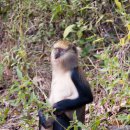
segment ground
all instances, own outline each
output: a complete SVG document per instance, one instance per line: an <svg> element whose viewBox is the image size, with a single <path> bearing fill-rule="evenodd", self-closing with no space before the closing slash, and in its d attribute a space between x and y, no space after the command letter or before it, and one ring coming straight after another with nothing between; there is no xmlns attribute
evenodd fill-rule
<svg viewBox="0 0 130 130"><path fill-rule="evenodd" d="M47 109L47 105L43 103L46 95L48 97L50 88L51 78L51 74L50 57L51 47L55 41L64 38L74 43L82 49L82 52L80 56L80 66L84 71L86 75L86 78L91 84L94 97L94 102L91 104L86 106L86 126L77 123L77 125L89 130L98 130L117 129L121 127L124 130L124 126L129 127L130 123L130 71L130 23L129 21L130 17L129 2L128 0L120 2L118 0L112 1L105 0L105 2L95 1L72 1L69 3L65 1L46 1L38 0L37 2L33 0L13 1L15 0L6 1L0 1L0 69L0 130L4 129L13 130L34 130L38 128L38 121L37 110L43 106Z"/></svg>

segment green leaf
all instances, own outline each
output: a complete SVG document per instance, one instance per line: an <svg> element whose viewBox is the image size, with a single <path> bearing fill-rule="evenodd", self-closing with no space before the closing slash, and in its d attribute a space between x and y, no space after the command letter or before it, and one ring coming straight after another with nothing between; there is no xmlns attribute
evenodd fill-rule
<svg viewBox="0 0 130 130"><path fill-rule="evenodd" d="M5 108L4 112L4 116L7 117L8 116L9 108L7 108L9 107Z"/></svg>
<svg viewBox="0 0 130 130"><path fill-rule="evenodd" d="M78 122L77 126L78 124L78 128L79 127L85 130L88 130L85 128L87 128L82 122Z"/></svg>
<svg viewBox="0 0 130 130"><path fill-rule="evenodd" d="M96 119L92 126L92 130L97 130L99 125L100 125L100 120L98 119Z"/></svg>
<svg viewBox="0 0 130 130"><path fill-rule="evenodd" d="M99 38L93 41L94 45L96 43L103 42L104 38Z"/></svg>
<svg viewBox="0 0 130 130"><path fill-rule="evenodd" d="M74 130L78 130L78 128L75 124L74 126Z"/></svg>
<svg viewBox="0 0 130 130"><path fill-rule="evenodd" d="M17 100L10 100L8 101L11 106L17 107L19 105L20 101L19 97Z"/></svg>
<svg viewBox="0 0 130 130"><path fill-rule="evenodd" d="M74 32L73 28L75 27L75 24L71 24L73 25L69 25L65 30L63 36L65 39L69 34L70 32Z"/></svg>
<svg viewBox="0 0 130 130"><path fill-rule="evenodd" d="M127 27L130 32L130 22L127 26Z"/></svg>
<svg viewBox="0 0 130 130"><path fill-rule="evenodd" d="M73 120L77 120L76 110L75 112L74 110L73 116Z"/></svg>
<svg viewBox="0 0 130 130"><path fill-rule="evenodd" d="M19 67L16 68L17 75L19 79L22 79L23 77L21 70L20 71Z"/></svg>
<svg viewBox="0 0 130 130"><path fill-rule="evenodd" d="M1 79L4 71L4 67L3 64L0 64L0 79Z"/></svg>
<svg viewBox="0 0 130 130"><path fill-rule="evenodd" d="M62 9L61 5L55 5L57 6L53 9L52 14L52 16L50 22L52 22L55 17L60 13L62 13Z"/></svg>
<svg viewBox="0 0 130 130"><path fill-rule="evenodd" d="M115 0L115 3L117 7L121 10L122 8L121 2L118 1L120 0Z"/></svg>
<svg viewBox="0 0 130 130"><path fill-rule="evenodd" d="M79 39L82 37L83 33L80 29L78 32L77 30L77 35Z"/></svg>
<svg viewBox="0 0 130 130"><path fill-rule="evenodd" d="M97 20L96 25L104 18L104 15L101 15L99 19Z"/></svg>

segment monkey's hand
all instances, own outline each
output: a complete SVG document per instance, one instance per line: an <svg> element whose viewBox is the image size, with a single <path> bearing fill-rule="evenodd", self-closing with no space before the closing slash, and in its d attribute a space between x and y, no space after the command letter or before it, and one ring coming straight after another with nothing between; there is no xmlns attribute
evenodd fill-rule
<svg viewBox="0 0 130 130"><path fill-rule="evenodd" d="M64 111L60 106L58 103L58 102L54 104L53 107L55 109L54 114L57 115L61 115L65 112Z"/></svg>

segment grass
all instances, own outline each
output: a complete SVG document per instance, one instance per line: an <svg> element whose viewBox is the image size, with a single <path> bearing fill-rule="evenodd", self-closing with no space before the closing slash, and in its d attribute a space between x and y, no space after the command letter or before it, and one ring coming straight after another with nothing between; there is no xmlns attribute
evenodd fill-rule
<svg viewBox="0 0 130 130"><path fill-rule="evenodd" d="M78 126L88 130L94 130L101 129L105 130L112 126L118 127L128 125L130 124L130 81L130 53L129 55L130 47L130 8L129 10L130 2L127 0L122 0L121 2L117 0L107 0L100 2L100 0L94 1L89 0L83 1L73 0L69 2L65 1L27 0L19 1L21 0L2 0L0 3L0 43L1 41L0 50L0 124L0 128L19 129L32 130L38 128L38 123L37 110L42 107L48 108L48 104L44 103L45 93L48 97L50 86L51 76L50 63L49 58L52 44L59 39L66 39L75 43L82 48L81 61L80 65L86 73L86 77L91 84L94 96L94 102L90 104L88 109L86 109L86 124L84 125L77 121L75 116L71 126L75 125L75 129Z"/></svg>

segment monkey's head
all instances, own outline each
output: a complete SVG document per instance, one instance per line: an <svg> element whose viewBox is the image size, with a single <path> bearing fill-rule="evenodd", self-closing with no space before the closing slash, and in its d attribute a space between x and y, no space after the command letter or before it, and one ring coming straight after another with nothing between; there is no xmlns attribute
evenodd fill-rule
<svg viewBox="0 0 130 130"><path fill-rule="evenodd" d="M51 59L52 67L59 68L57 67L62 67L64 69L68 69L66 70L72 69L73 69L73 68L78 66L78 50L76 46L67 41L59 41L55 43L52 49L51 55Z"/></svg>

